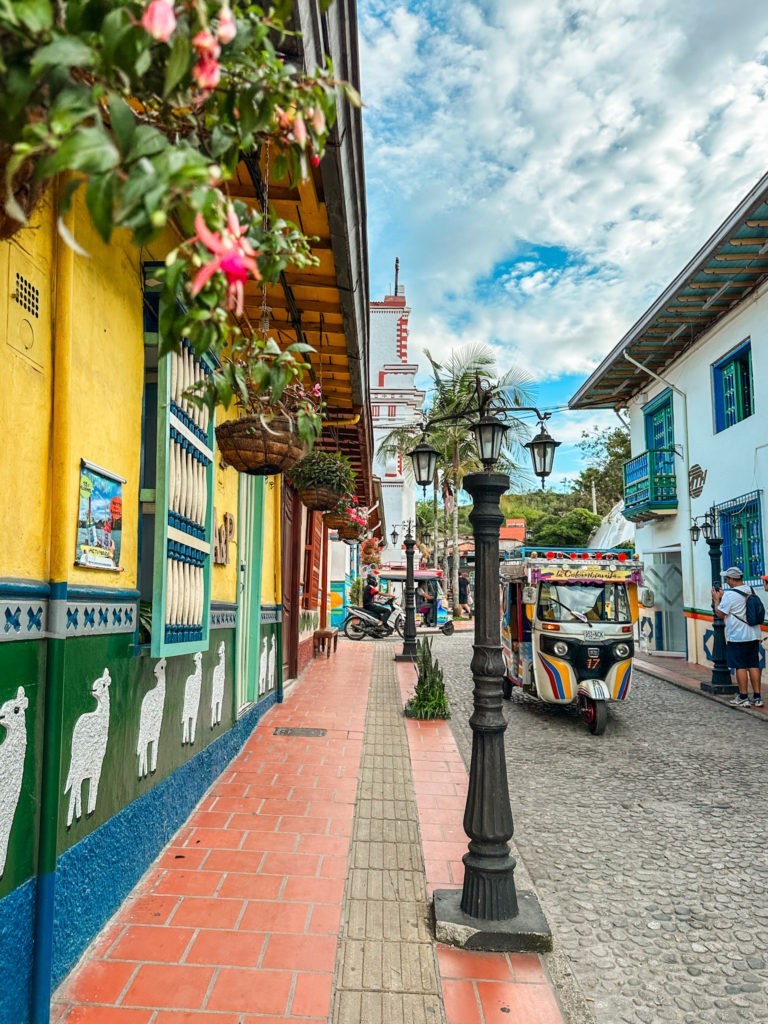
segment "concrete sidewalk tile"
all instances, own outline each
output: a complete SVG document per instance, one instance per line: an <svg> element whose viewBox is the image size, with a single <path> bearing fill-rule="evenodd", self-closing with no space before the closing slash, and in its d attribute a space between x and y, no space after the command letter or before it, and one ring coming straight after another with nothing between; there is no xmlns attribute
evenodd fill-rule
<svg viewBox="0 0 768 1024"><path fill-rule="evenodd" d="M254 900L248 901L244 912L237 926L239 931L251 931L267 933L292 933L303 934L306 929L311 905L305 902L295 903L279 900Z"/></svg>
<svg viewBox="0 0 768 1024"><path fill-rule="evenodd" d="M182 898L170 895L142 895L135 897L129 897L120 912L120 920L129 923L139 923L154 924L167 922L180 903Z"/></svg>
<svg viewBox="0 0 768 1024"><path fill-rule="evenodd" d="M272 971L232 968L222 968L218 973L212 990L207 1000L206 1009L223 1010L255 1014L285 1014L293 984L293 973L284 971Z"/></svg>
<svg viewBox="0 0 768 1024"><path fill-rule="evenodd" d="M174 926L155 926L133 925L128 927L123 935L110 951L109 958L113 960L129 960L145 962L149 961L179 963L195 934L194 929Z"/></svg>
<svg viewBox="0 0 768 1024"><path fill-rule="evenodd" d="M485 1024L507 1024L511 1021L519 1020L532 1024L563 1024L563 1019L557 1003L548 985L520 985L492 982L477 982L476 986L483 1013Z"/></svg>
<svg viewBox="0 0 768 1024"><path fill-rule="evenodd" d="M201 930L197 935L185 959L186 964L214 965L232 967L257 967L260 963L266 942L266 934L257 932L235 932L216 930Z"/></svg>
<svg viewBox="0 0 768 1024"><path fill-rule="evenodd" d="M447 1024L486 1024L482 1018L478 995L472 981L466 980L442 980L442 992ZM519 1020L521 1024L534 1024L527 1017L517 1018L510 1016L508 1020L510 1024L514 1021Z"/></svg>
<svg viewBox="0 0 768 1024"><path fill-rule="evenodd" d="M164 964L143 964L138 970L122 1000L122 1005L132 1006L149 1006L158 1008L201 1009L215 971L209 966L196 966Z"/></svg>
<svg viewBox="0 0 768 1024"><path fill-rule="evenodd" d="M243 911L245 904L244 899L229 899L220 897L185 897L181 898L172 920L173 927L230 929L234 928Z"/></svg>
<svg viewBox="0 0 768 1024"><path fill-rule="evenodd" d="M153 1014L153 1009L143 1009L93 1005L79 1005L70 1008L61 1019L61 1024L150 1024Z"/></svg>
<svg viewBox="0 0 768 1024"><path fill-rule="evenodd" d="M90 960L64 984L61 996L62 1001L89 1003L115 1004L137 970L136 963Z"/></svg>
<svg viewBox="0 0 768 1024"><path fill-rule="evenodd" d="M290 1011L296 1017L327 1015L331 1003L333 976L332 972L322 973L312 973L305 972L297 974Z"/></svg>

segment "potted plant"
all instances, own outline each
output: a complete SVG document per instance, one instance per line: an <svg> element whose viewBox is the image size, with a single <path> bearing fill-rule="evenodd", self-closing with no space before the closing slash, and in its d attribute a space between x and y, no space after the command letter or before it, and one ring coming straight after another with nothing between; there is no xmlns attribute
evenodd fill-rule
<svg viewBox="0 0 768 1024"><path fill-rule="evenodd" d="M417 642L416 665L418 676L413 696L406 702L404 710L406 717L429 720L434 719L450 719L450 711L445 690L443 670L432 653L431 641L426 638Z"/></svg>
<svg viewBox="0 0 768 1024"><path fill-rule="evenodd" d="M355 481L355 475L348 458L339 452L329 452L315 449L292 466L288 473L290 482L297 492L300 500L310 510L326 511L335 509L341 501L350 501Z"/></svg>
<svg viewBox="0 0 768 1024"><path fill-rule="evenodd" d="M356 541L362 539L367 526L368 510L358 505L356 499L353 499L354 504L351 504L347 510L347 522L338 528L338 532L341 539L349 541Z"/></svg>

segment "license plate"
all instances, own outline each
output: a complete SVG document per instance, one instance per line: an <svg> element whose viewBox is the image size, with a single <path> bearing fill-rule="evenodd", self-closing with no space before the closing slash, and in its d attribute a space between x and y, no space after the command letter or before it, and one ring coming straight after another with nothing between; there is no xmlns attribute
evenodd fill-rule
<svg viewBox="0 0 768 1024"><path fill-rule="evenodd" d="M600 654L600 649L595 647L589 647L587 650L587 655L591 658L599 658Z"/></svg>

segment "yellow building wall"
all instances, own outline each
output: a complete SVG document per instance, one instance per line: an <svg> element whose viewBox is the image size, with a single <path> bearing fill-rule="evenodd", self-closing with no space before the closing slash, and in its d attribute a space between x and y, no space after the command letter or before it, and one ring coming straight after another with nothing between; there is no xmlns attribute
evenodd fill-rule
<svg viewBox="0 0 768 1024"><path fill-rule="evenodd" d="M281 488L279 476L273 476L266 479L264 509L264 531L262 573L262 605L278 605L282 602L281 585Z"/></svg>
<svg viewBox="0 0 768 1024"><path fill-rule="evenodd" d="M0 447L0 516L8 541L0 550L0 576L125 589L137 586L140 463L144 377L143 306L141 260L160 260L180 239L171 230L141 253L129 244L126 233L117 232L107 246L92 226L81 196L77 195L66 224L87 255L76 253L58 236L53 215L58 193L52 188L36 210L28 227L0 245L0 330L3 338L3 372L0 382L0 418L7 443ZM125 479L123 486L123 526L119 573L74 566L79 499L80 462L83 458ZM237 535L239 475L221 466L217 452L214 479L215 530L222 525L225 512L234 516L234 533L228 565L212 567L212 601L235 602L238 595ZM219 420L236 414L217 410Z"/></svg>
<svg viewBox="0 0 768 1024"><path fill-rule="evenodd" d="M52 374L52 272L54 253L52 202L49 194L40 204L27 229L0 243L0 333L2 337L2 374L0 378L0 421L3 427L3 443L0 447L0 522L3 526L4 543L0 547L0 577L22 578L47 581L49 576L51 499L51 475L50 454Z"/></svg>

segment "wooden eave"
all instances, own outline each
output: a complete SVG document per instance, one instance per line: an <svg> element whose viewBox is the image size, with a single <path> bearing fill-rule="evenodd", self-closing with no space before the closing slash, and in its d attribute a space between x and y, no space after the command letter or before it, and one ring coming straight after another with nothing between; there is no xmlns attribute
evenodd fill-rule
<svg viewBox="0 0 768 1024"><path fill-rule="evenodd" d="M273 214L296 225L308 236L316 265L302 268L287 267L278 284L267 286L266 297L271 335L284 347L301 340L316 350L307 354L312 382L321 384L328 417L318 446L325 450L339 450L349 457L357 474L357 495L363 505L373 505L373 440L368 381L368 272L365 233L365 191L362 158L362 125L359 111L343 103L321 164L298 186L274 180L266 153L243 157L229 193L261 213L265 197ZM352 0L338 0L324 17L334 23L322 39L314 22L298 25L302 38L290 37L297 52L290 57L301 60L306 50L313 64L322 62L328 38L335 69L341 78L359 85L356 22ZM263 290L259 282L246 285L242 327L257 332L262 314Z"/></svg>
<svg viewBox="0 0 768 1024"><path fill-rule="evenodd" d="M768 178L766 174L649 309L622 339L571 399L568 406L573 409L625 407L633 396L647 387L649 375L634 366L625 355L643 364L651 373L660 374L688 350L723 317L763 284L768 276Z"/></svg>

